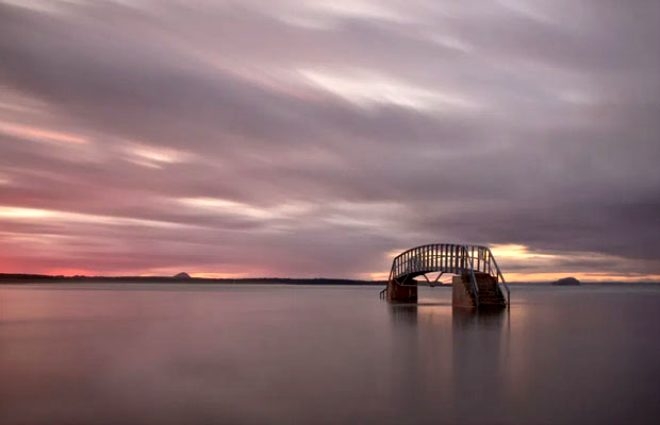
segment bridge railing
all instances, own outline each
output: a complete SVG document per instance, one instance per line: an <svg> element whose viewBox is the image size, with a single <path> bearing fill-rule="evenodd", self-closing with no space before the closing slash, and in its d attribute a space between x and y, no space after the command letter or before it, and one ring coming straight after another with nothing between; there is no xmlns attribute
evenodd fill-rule
<svg viewBox="0 0 660 425"><path fill-rule="evenodd" d="M497 284L503 287L506 293L507 299L507 306L510 299L510 290L502 273L496 260L488 246L470 245L469 246L465 246L472 260L473 266L475 271L489 274L495 280Z"/></svg>
<svg viewBox="0 0 660 425"><path fill-rule="evenodd" d="M498 285L502 285L506 291L508 304L510 296L510 292L503 275L491 251L487 246L475 245L447 244L431 244L413 248L402 253L394 258L390 274L390 280L394 279L398 282L399 278L409 275L418 275L436 271L457 274L469 273L472 281L471 290L478 300L478 287L476 283L475 272L486 273L493 277Z"/></svg>

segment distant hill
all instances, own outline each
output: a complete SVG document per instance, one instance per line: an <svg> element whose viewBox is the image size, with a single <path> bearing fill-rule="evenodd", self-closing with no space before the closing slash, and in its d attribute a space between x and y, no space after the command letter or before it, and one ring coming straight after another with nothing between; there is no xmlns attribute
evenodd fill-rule
<svg viewBox="0 0 660 425"><path fill-rule="evenodd" d="M577 286L581 284L579 280L574 277L565 277L567 278L562 278L552 283L553 285L564 286Z"/></svg>

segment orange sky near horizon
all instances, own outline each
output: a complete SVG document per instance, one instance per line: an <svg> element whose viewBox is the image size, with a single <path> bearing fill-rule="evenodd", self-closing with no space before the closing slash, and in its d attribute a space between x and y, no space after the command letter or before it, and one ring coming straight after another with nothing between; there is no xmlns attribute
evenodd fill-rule
<svg viewBox="0 0 660 425"><path fill-rule="evenodd" d="M561 260L563 256L555 254L545 254L531 251L523 245L492 245L492 251L502 270L507 281L514 283L537 282L551 282L564 277L572 276L584 282L660 282L660 275L654 274L609 274L600 272L596 270L573 270L569 269L553 270L553 261ZM235 271L220 272L181 267L177 268L160 267L149 270L129 270L106 273L90 268L64 267L41 268L36 261L34 266L24 263L17 267L5 259L0 258L0 272L9 273L43 274L52 275L73 276L78 275L91 276L172 276L183 271L189 273L192 277L230 279L261 278L265 277L282 278L294 277L303 278L333 278L338 277L371 280L387 280L389 273L388 266L380 271L359 273L352 276L341 275L337 276L329 275L284 275L269 271L265 269L239 270L234 266ZM534 271L525 271L507 270L507 265L513 263L517 266L524 265L525 261L534 262L542 259L548 270ZM441 279L448 282L449 274ZM393 257L397 254L388 253L385 257L389 256ZM530 267L538 267L537 264Z"/></svg>

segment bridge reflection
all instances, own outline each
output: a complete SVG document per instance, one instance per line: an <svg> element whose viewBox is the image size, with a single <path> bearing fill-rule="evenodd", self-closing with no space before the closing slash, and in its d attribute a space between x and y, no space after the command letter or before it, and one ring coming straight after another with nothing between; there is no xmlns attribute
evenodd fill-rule
<svg viewBox="0 0 660 425"><path fill-rule="evenodd" d="M453 309L452 314L452 323L454 330L459 330L463 331L467 330L492 329L500 329L507 325L508 325L509 314L510 310L500 310L486 309L482 310L460 309Z"/></svg>
<svg viewBox="0 0 660 425"><path fill-rule="evenodd" d="M501 387L503 378L506 374L509 345L509 310L485 310L452 308L450 301L440 302L423 302L419 304L388 305L392 326L393 362L400 363L393 371L392 379L399 383L402 396L400 401L409 411L418 410L415 414L422 418L426 415L441 415L449 423L462 423L467 411L472 416L481 414L473 410L485 405L497 407L495 400L501 395L493 394L492 389ZM489 416L484 416L478 423L489 422Z"/></svg>
<svg viewBox="0 0 660 425"><path fill-rule="evenodd" d="M394 323L407 324L415 324L419 323L430 324L450 324L454 330L461 330L495 328L501 328L509 325L510 310L488 309L481 310L473 309L453 308L450 302L421 302L417 304L389 304L389 313Z"/></svg>

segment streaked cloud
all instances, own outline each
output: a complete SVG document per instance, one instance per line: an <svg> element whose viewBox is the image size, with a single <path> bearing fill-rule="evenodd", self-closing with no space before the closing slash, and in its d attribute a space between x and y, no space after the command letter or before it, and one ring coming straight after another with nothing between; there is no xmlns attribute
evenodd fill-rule
<svg viewBox="0 0 660 425"><path fill-rule="evenodd" d="M35 128L14 123L0 122L0 133L10 136L16 137L23 140L46 143L69 144L86 144L90 142L87 139L73 134L68 134L63 132L40 128Z"/></svg>
<svg viewBox="0 0 660 425"><path fill-rule="evenodd" d="M443 94L418 87L402 81L397 81L377 74L356 70L350 72L351 77L341 74L321 72L310 70L301 70L300 74L313 85L363 107L392 106L408 108L422 112L451 112L457 109L467 109L476 107L475 103L456 95Z"/></svg>
<svg viewBox="0 0 660 425"><path fill-rule="evenodd" d="M124 158L129 162L151 168L156 168L160 169L169 164L176 164L189 162L193 160L194 155L184 151L168 148L164 148L147 144L128 141L123 144L122 150L125 154Z"/></svg>
<svg viewBox="0 0 660 425"><path fill-rule="evenodd" d="M659 5L641 0L627 2L547 0L517 1L349 1L247 0L239 2L203 0L41 1L0 1L0 235L2 271L80 270L111 274L185 271L207 275L333 276L364 277L386 274L393 252L426 242L486 243L493 246L505 269L521 280L567 272L591 278L642 279L660 275L660 168L660 104Z"/></svg>
<svg viewBox="0 0 660 425"><path fill-rule="evenodd" d="M26 221L30 222L41 221L46 221L50 224L58 223L67 224L80 224L89 223L105 225L122 226L142 226L172 228L173 227L187 227L193 225L168 222L164 221L141 219L129 217L109 216L43 209L6 206L0 206L0 218L9 221Z"/></svg>
<svg viewBox="0 0 660 425"><path fill-rule="evenodd" d="M198 198L184 198L177 200L183 205L188 207L193 211L205 211L223 215L230 215L265 221L286 218L292 218L298 216L304 216L311 208L310 206L302 203L291 203L273 206L264 207L260 207L241 202L238 202L225 199L200 197Z"/></svg>

